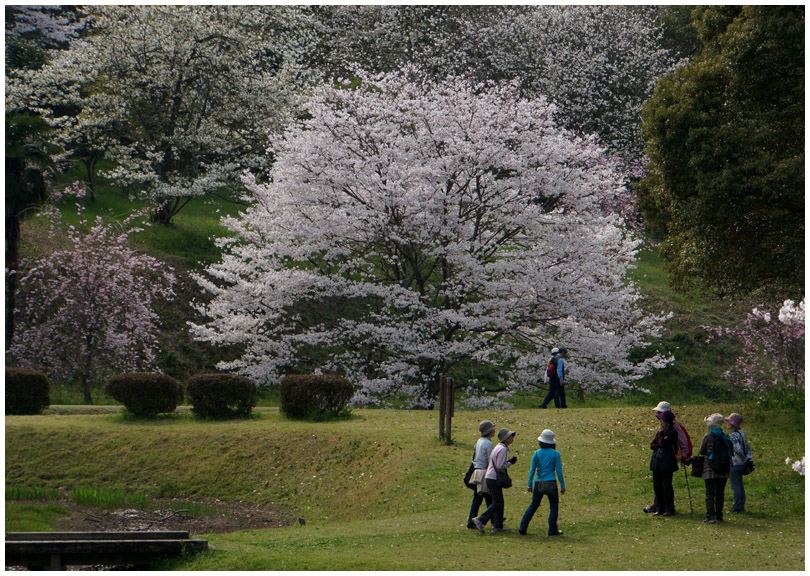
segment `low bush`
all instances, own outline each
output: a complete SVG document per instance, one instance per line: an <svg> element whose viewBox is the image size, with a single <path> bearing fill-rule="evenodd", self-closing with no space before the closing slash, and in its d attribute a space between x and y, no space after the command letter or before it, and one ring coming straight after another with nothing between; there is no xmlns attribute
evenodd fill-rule
<svg viewBox="0 0 810 576"><path fill-rule="evenodd" d="M281 379L279 388L280 396L280 411L292 418L321 418L325 415L329 414L336 416L345 410L348 403L354 394L354 387L345 377L334 375L288 375Z"/></svg>
<svg viewBox="0 0 810 576"><path fill-rule="evenodd" d="M14 415L27 415L38 414L50 406L50 382L45 374L36 370L11 367L5 367L5 414Z"/></svg>
<svg viewBox="0 0 810 576"><path fill-rule="evenodd" d="M194 414L201 417L219 418L246 417L250 415L258 400L258 393L256 383L245 377L231 374L206 373L194 375L186 381L186 393Z"/></svg>
<svg viewBox="0 0 810 576"><path fill-rule="evenodd" d="M164 374L139 372L113 376L106 383L105 388L107 393L117 401L122 403L124 407L136 416L149 417L162 413L173 412L183 400L183 389L181 384L173 378Z"/></svg>

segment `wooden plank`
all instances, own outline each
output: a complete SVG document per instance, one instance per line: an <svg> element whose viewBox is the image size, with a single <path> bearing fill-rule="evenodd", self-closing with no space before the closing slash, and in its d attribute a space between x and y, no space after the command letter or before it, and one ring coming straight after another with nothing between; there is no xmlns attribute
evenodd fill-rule
<svg viewBox="0 0 810 576"><path fill-rule="evenodd" d="M6 533L5 541L25 541L56 540L60 541L71 540L175 540L188 539L191 534L187 531L141 531L137 532L18 532Z"/></svg>
<svg viewBox="0 0 810 576"><path fill-rule="evenodd" d="M191 540L116 540L112 541L102 540L43 541L20 541L6 542L6 554L27 554L31 553L46 554L82 553L90 552L97 553L133 552L153 554L166 553L179 553L184 550L202 550L207 549L207 540Z"/></svg>
<svg viewBox="0 0 810 576"><path fill-rule="evenodd" d="M132 564L143 565L159 556L206 551L209 543L205 540L181 539L179 540L121 540L47 541L16 541L6 542L6 566L25 566L30 568L47 567L54 569L63 566L93 564Z"/></svg>

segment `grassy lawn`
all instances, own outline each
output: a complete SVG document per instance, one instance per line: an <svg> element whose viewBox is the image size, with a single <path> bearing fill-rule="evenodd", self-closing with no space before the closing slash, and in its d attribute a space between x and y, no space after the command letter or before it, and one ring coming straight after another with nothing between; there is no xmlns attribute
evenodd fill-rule
<svg viewBox="0 0 810 576"><path fill-rule="evenodd" d="M608 407L488 412L458 411L453 423L455 443L447 447L437 440L438 414L431 412L356 410L350 420L320 423L288 421L273 408L263 408L250 420L221 422L200 421L186 413L149 421L131 420L117 413L60 413L43 416L6 417L6 485L73 489L80 484L165 497L208 497L285 507L291 518L304 518L305 526L204 535L212 548L206 553L161 564L158 568L205 570L353 570L484 569L484 558L499 558L494 570L632 570L679 569L702 570L707 566L735 566L742 555L749 570L804 570L804 479L783 462L804 455L804 421L785 413L728 405L676 405L676 412L698 445L705 430L701 417L713 412L741 412L758 468L746 479L747 513L728 515L725 524L703 525L703 481L690 477L692 513L683 472L675 475L677 516L654 519L640 510L653 499L648 450L656 422L649 409L657 399L645 407ZM566 534L558 538L545 537L547 506L544 502L524 538L516 533L483 535L465 528L471 493L461 482L477 435L477 423L485 417L518 433L510 452L519 458L511 472L516 486L506 492L507 526L515 529L531 497L522 489L540 430L548 427L556 431L568 489L560 504L560 527ZM58 528L60 513L53 503L6 502L6 531Z"/></svg>

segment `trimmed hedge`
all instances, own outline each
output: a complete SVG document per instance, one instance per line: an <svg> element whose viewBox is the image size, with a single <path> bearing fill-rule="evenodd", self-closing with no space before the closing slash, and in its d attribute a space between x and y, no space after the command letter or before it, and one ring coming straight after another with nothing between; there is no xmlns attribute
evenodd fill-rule
<svg viewBox="0 0 810 576"><path fill-rule="evenodd" d="M329 413L337 416L344 410L354 394L354 388L350 381L344 377L336 375L287 375L281 379L279 388L280 394L280 411L292 418L317 418Z"/></svg>
<svg viewBox="0 0 810 576"><path fill-rule="evenodd" d="M183 389L181 383L167 375L159 373L136 372L114 376L108 379L105 385L106 392L113 398L123 404L126 409L137 416L150 417L162 413L173 412L183 400Z"/></svg>
<svg viewBox="0 0 810 576"><path fill-rule="evenodd" d="M47 377L43 372L35 370L11 367L5 367L5 414L12 415L29 415L38 414L50 406L50 383Z"/></svg>
<svg viewBox="0 0 810 576"><path fill-rule="evenodd" d="M186 391L189 402L192 406L193 413L201 417L220 418L249 417L258 400L258 392L256 384L251 380L245 377L232 374L210 373L205 373L192 376L186 381Z"/></svg>

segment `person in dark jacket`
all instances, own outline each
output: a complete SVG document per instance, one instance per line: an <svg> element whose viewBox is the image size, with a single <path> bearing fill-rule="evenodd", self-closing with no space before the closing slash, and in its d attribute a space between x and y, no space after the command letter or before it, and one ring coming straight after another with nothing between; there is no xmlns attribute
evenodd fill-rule
<svg viewBox="0 0 810 576"><path fill-rule="evenodd" d="M655 495L655 500L658 506L654 516L671 516L675 514L674 502L673 473L679 469L675 453L678 449L678 434L673 425L674 417L673 413L668 410L655 415L659 420L659 428L650 446L653 451L650 462L650 469L653 474L653 484Z"/></svg>
<svg viewBox="0 0 810 576"><path fill-rule="evenodd" d="M723 521L724 493L729 474L716 473L710 463L713 454L719 442L726 440L730 441L721 429L724 419L721 414L715 413L703 419L710 431L703 438L697 457L704 460L702 479L704 480L706 488L706 517L703 522L711 524Z"/></svg>
<svg viewBox="0 0 810 576"><path fill-rule="evenodd" d="M556 408L567 408L565 392L565 361L568 356L568 350L564 347L552 349L553 356L550 361L552 369L548 379L549 391L539 408L545 409L552 399Z"/></svg>

